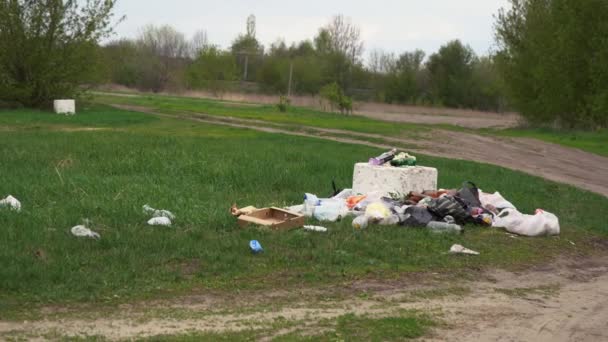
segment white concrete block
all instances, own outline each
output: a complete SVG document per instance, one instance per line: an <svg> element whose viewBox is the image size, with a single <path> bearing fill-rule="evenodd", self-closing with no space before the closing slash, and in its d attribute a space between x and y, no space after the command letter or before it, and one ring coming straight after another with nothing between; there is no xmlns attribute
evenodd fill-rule
<svg viewBox="0 0 608 342"><path fill-rule="evenodd" d="M406 167L398 167L374 166L367 163L357 163L354 168L353 183L353 192L365 194L378 191L385 195L392 193L396 193L407 194L412 191L420 192L426 190L437 190L438 171L434 168L420 166Z"/></svg>
<svg viewBox="0 0 608 342"><path fill-rule="evenodd" d="M72 115L76 113L75 108L75 100L71 99L63 99L59 100L55 100L54 103L54 109L55 113L60 114L72 114Z"/></svg>

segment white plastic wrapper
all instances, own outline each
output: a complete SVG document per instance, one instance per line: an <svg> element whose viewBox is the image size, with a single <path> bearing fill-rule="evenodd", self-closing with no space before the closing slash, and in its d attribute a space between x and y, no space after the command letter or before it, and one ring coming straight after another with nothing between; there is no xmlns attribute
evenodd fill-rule
<svg viewBox="0 0 608 342"><path fill-rule="evenodd" d="M171 220L167 217L155 217L146 222L149 224L147 225L158 226L171 226Z"/></svg>
<svg viewBox="0 0 608 342"><path fill-rule="evenodd" d="M91 230L83 225L79 225L71 228L71 232L74 236L81 237L87 237L97 239L101 238L99 234Z"/></svg>
<svg viewBox="0 0 608 342"><path fill-rule="evenodd" d="M171 212L167 210L158 210L153 208L146 204L142 207L145 214L149 214L150 215L154 218L161 217L165 217L171 219L169 220L173 220L175 219L175 215Z"/></svg>
<svg viewBox="0 0 608 342"><path fill-rule="evenodd" d="M452 254L456 254L475 255L480 255L480 253L469 249L464 247L464 246L457 244L455 244L451 247L450 252Z"/></svg>
<svg viewBox="0 0 608 342"><path fill-rule="evenodd" d="M0 201L0 208L5 207L18 212L21 210L21 202L11 195L8 195L7 197L1 200Z"/></svg>

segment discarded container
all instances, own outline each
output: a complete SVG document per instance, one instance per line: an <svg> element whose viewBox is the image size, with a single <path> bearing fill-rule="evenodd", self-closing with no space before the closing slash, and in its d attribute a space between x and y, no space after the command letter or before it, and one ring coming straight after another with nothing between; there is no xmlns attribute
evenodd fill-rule
<svg viewBox="0 0 608 342"><path fill-rule="evenodd" d="M461 233L464 231L462 227L456 224L444 222L436 221L432 221L427 224L427 228L429 228L432 232L439 233Z"/></svg>
<svg viewBox="0 0 608 342"><path fill-rule="evenodd" d="M263 249L260 243L256 240L251 240L249 244L252 253L257 254L263 252Z"/></svg>
<svg viewBox="0 0 608 342"><path fill-rule="evenodd" d="M305 218L303 215L287 211L283 209L273 207L271 208L265 208L257 210L247 215L241 215L238 219L238 224L242 227L252 224L266 226L276 230L282 230L295 228L304 226Z"/></svg>
<svg viewBox="0 0 608 342"><path fill-rule="evenodd" d="M379 166L384 164L389 161L390 161L395 158L395 155L397 151L396 149L391 149L393 150L384 153L376 157L372 158L369 159L369 164L372 165Z"/></svg>
<svg viewBox="0 0 608 342"><path fill-rule="evenodd" d="M308 231L317 232L327 232L328 230L327 228L319 226L315 226L308 225L304 226L304 230Z"/></svg>
<svg viewBox="0 0 608 342"><path fill-rule="evenodd" d="M344 200L335 200L331 199L329 200L321 200L319 205L315 207L313 215L316 220L323 221L335 222L340 220L348 214L348 209Z"/></svg>
<svg viewBox="0 0 608 342"><path fill-rule="evenodd" d="M5 207L9 208L10 210L14 210L18 212L21 210L21 202L11 195L8 195L7 197L1 200L0 201L0 208Z"/></svg>
<svg viewBox="0 0 608 342"><path fill-rule="evenodd" d="M366 215L362 215L357 217L352 221L352 224L353 228L358 229L366 229L369 223L369 217L365 216Z"/></svg>
<svg viewBox="0 0 608 342"><path fill-rule="evenodd" d="M320 204L320 201L316 195L307 193L304 196L304 201L303 214L308 217L312 217L314 213L315 208Z"/></svg>

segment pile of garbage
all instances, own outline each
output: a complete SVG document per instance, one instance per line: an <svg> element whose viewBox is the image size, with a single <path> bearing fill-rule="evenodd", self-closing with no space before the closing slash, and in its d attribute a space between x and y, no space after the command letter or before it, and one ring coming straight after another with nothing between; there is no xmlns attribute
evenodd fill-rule
<svg viewBox="0 0 608 342"><path fill-rule="evenodd" d="M302 204L284 208L289 213L293 213L324 222L334 222L353 216L352 226L356 229L364 229L371 225L390 225L414 228L422 228L441 233L464 233L464 225L475 225L487 227L502 228L511 233L526 236L541 236L558 235L560 231L559 220L555 215L538 208L533 216L520 213L514 205L503 197L499 192L486 193L479 189L476 184L466 180L459 189L443 189L418 192L412 191L406 194L392 193L388 195L379 192L357 193L350 189L337 191L334 184L334 195L324 198L307 192L304 196ZM415 167L417 162L416 157L393 149L369 160L369 165L391 167ZM245 210L240 210L233 205L232 212L237 217L242 212L253 210L254 216L257 208L249 207ZM271 226L277 224L275 217L266 221ZM251 222L265 222L250 218Z"/></svg>

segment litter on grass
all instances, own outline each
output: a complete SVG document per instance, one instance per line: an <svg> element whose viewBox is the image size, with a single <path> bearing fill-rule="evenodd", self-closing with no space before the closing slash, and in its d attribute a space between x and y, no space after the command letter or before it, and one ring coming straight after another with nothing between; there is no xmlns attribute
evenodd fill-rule
<svg viewBox="0 0 608 342"><path fill-rule="evenodd" d="M146 204L141 208L143 208L143 212L146 214L151 215L152 218L165 217L171 219L169 220L173 220L175 219L175 215L171 212L167 210L158 210L151 207L147 204Z"/></svg>
<svg viewBox="0 0 608 342"><path fill-rule="evenodd" d="M155 226L171 226L172 222L171 221L168 217L154 217L148 221L148 225Z"/></svg>
<svg viewBox="0 0 608 342"><path fill-rule="evenodd" d="M251 207L239 209L235 206L231 209L233 215L239 217L239 224L244 225L251 223L276 227L286 224L290 227L302 227L306 218L322 222L336 222L351 216L353 229L362 229L374 225L384 225L408 228L419 228L442 233L463 233L465 225L502 228L508 232L524 236L556 235L560 233L559 220L554 214L538 209L534 215L521 214L512 203L503 197L500 192L486 193L482 191L472 181L464 181L459 189L437 189L437 169L417 165L418 161L416 157L394 149L376 157L370 158L368 163L356 163L353 179L353 189L338 190L333 180L331 196L324 197L311 193L304 193L302 204L287 206L285 210L274 208L258 209ZM368 189L362 194L355 186L361 189ZM300 216L290 218L288 214Z"/></svg>
<svg viewBox="0 0 608 342"><path fill-rule="evenodd" d="M8 195L7 197L1 200L0 201L0 208L7 207L5 208L19 212L21 209L21 202L11 195Z"/></svg>
<svg viewBox="0 0 608 342"><path fill-rule="evenodd" d="M100 237L100 235L96 232L95 232L83 225L78 225L71 228L71 232L74 236L81 237L87 237L97 239L101 238Z"/></svg>
<svg viewBox="0 0 608 342"><path fill-rule="evenodd" d="M319 226L305 225L304 228L304 230L308 231L317 232L327 232L328 230L327 228Z"/></svg>
<svg viewBox="0 0 608 342"><path fill-rule="evenodd" d="M250 250L253 252L251 253L257 254L263 252L263 249L259 241L255 240L251 240L249 244L250 248Z"/></svg>
<svg viewBox="0 0 608 342"><path fill-rule="evenodd" d="M458 244L454 244L451 248L449 252L452 254L456 254L473 255L480 255L480 253L469 249L464 247L464 246Z"/></svg>

